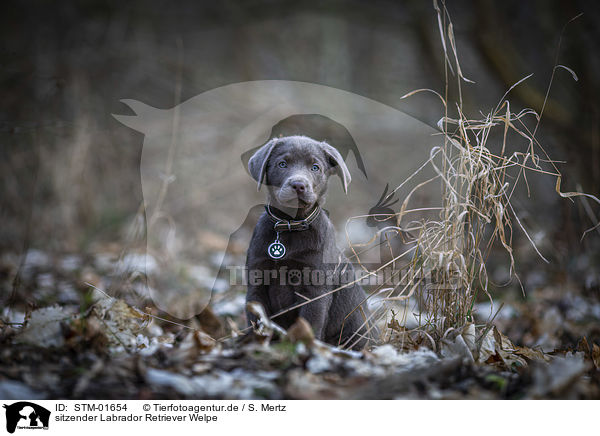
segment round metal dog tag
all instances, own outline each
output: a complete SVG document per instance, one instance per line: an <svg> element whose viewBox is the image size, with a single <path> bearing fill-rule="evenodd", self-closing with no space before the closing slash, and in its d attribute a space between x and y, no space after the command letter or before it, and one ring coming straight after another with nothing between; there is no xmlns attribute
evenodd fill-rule
<svg viewBox="0 0 600 436"><path fill-rule="evenodd" d="M268 254L271 258L276 259L280 259L284 256L286 251L285 247L282 243L277 240L275 241L269 245L268 250Z"/></svg>

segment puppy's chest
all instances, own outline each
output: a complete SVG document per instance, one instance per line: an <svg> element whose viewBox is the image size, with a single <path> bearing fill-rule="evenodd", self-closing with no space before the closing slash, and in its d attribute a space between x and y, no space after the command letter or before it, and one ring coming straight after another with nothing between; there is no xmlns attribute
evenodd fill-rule
<svg viewBox="0 0 600 436"><path fill-rule="evenodd" d="M309 260L312 254L324 251L323 250L323 237L319 232L311 230L300 232L284 232L279 234L279 241L286 249L286 255L279 261L286 260L301 260L299 259ZM273 240L277 239L277 235L274 235Z"/></svg>
<svg viewBox="0 0 600 436"><path fill-rule="evenodd" d="M322 228L311 228L304 231L286 231L278 233L271 229L269 229L256 239L257 244L255 254L263 261L271 262L275 261L277 265L283 266L289 263L302 263L310 266L316 262L319 263L320 255L326 249L327 241L331 236Z"/></svg>
<svg viewBox="0 0 600 436"><path fill-rule="evenodd" d="M324 269L324 263L331 263L325 259L336 258L335 234L332 227L325 217L321 217L306 230L300 231L290 231L276 232L270 222L263 216L256 229L248 256L248 268L253 269L265 270L296 269ZM278 251L273 251L275 246Z"/></svg>

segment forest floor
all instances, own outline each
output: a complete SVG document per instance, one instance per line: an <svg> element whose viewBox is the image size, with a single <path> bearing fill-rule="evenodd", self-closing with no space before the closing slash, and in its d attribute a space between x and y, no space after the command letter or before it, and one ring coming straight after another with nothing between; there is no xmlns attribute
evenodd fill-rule
<svg viewBox="0 0 600 436"><path fill-rule="evenodd" d="M363 352L344 351L312 339L310 330L300 323L285 333L265 319L260 333L236 334L244 324L244 289L224 286L209 308L184 326L157 310L136 291L104 294L91 287L114 289L116 281L111 275L118 256L109 252L87 255L53 254L31 249L24 258L5 252L0 258L0 275L4 305L0 317L0 398L7 399L316 399L513 399L549 398L578 399L600 398L600 304L596 295L568 286L544 286L524 298L507 301L490 326L471 324L453 332L435 346L407 333L403 343L392 340ZM225 333L229 338L215 340ZM480 312L486 311L482 302Z"/></svg>

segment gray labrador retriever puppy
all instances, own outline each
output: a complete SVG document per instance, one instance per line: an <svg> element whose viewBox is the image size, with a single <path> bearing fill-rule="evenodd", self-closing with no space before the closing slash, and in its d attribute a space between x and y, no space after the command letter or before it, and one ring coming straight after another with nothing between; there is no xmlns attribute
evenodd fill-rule
<svg viewBox="0 0 600 436"><path fill-rule="evenodd" d="M247 252L248 288L246 302L257 301L263 305L268 316L272 316L309 300L319 298L276 317L275 322L287 329L301 316L311 324L316 338L331 344L348 346L357 349L363 348L370 338L366 327L369 314L365 301L365 292L357 283L332 293L326 293L355 280L353 267L336 246L334 228L326 212L321 209L326 194L328 178L335 173L342 179L345 192L350 181L350 174L341 156L335 148L324 142L319 142L304 136L290 136L270 140L251 157L248 164L251 175L258 183L258 190L264 183L268 190L268 203L256 226ZM247 311L248 324L255 322L257 317Z"/></svg>

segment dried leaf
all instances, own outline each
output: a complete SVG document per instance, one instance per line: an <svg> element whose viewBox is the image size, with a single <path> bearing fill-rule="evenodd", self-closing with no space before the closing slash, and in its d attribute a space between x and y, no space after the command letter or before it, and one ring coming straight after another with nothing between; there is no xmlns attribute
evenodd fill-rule
<svg viewBox="0 0 600 436"><path fill-rule="evenodd" d="M493 331L489 330L482 339L478 357L478 362L487 362L490 357L496 355L496 343Z"/></svg>
<svg viewBox="0 0 600 436"><path fill-rule="evenodd" d="M207 306L204 310L197 315L195 319L197 320L201 327L203 331L207 333L214 338L219 338L225 335L225 330L223 324L217 315L215 314L210 306Z"/></svg>
<svg viewBox="0 0 600 436"><path fill-rule="evenodd" d="M592 347L592 359L594 366L595 364L596 369L600 369L600 346L594 343Z"/></svg>
<svg viewBox="0 0 600 436"><path fill-rule="evenodd" d="M515 353L516 349L513 343L494 326L493 331L495 341L496 351L507 369L513 370L515 369L527 367L527 361L517 354Z"/></svg>
<svg viewBox="0 0 600 436"><path fill-rule="evenodd" d="M265 342L269 342L275 331L282 337L286 337L287 335L285 331L268 317L263 306L259 302L253 301L247 302L247 310L258 318L254 330L255 334Z"/></svg>
<svg viewBox="0 0 600 436"><path fill-rule="evenodd" d="M463 338L465 343L468 347L471 352L474 352L475 350L476 331L474 323L469 323L462 328L461 334Z"/></svg>
<svg viewBox="0 0 600 436"><path fill-rule="evenodd" d="M193 338L197 348L201 353L207 353L213 350L217 344L216 340L207 334L201 331L194 331Z"/></svg>
<svg viewBox="0 0 600 436"><path fill-rule="evenodd" d="M67 321L71 321L78 316L67 312L64 308L57 306L53 306L45 308L34 310L28 319L22 332L16 336L15 342L25 343L31 345L43 347L61 347L64 343L64 337L60 322Z"/></svg>
<svg viewBox="0 0 600 436"><path fill-rule="evenodd" d="M508 351L512 352L515 351L515 347L508 337L507 337L498 331L497 327L493 326L493 332L497 347L501 350Z"/></svg>
<svg viewBox="0 0 600 436"><path fill-rule="evenodd" d="M94 305L89 317L96 317L100 322L103 332L107 338L113 351L121 351L121 347L125 350L132 351L146 346L145 341L138 342L137 338L140 333L151 322L151 317L143 312L129 305L122 300L111 298L105 298Z"/></svg>
<svg viewBox="0 0 600 436"><path fill-rule="evenodd" d="M299 317L295 323L288 329L287 333L288 337L292 343L302 342L308 345L313 344L315 337L311 325L303 317Z"/></svg>
<svg viewBox="0 0 600 436"><path fill-rule="evenodd" d="M465 340L462 334L458 334L454 340L446 339L442 340L441 354L445 357L449 357L458 355L472 362L476 361L475 360L471 349L468 344Z"/></svg>
<svg viewBox="0 0 600 436"><path fill-rule="evenodd" d="M577 351L580 351L585 353L586 357L590 357L591 356L590 351L590 347L585 336L578 342L577 347Z"/></svg>
<svg viewBox="0 0 600 436"><path fill-rule="evenodd" d="M516 350L515 349L515 353L531 361L549 362L551 361L551 357L545 354L542 350L538 349L533 349L526 347L515 346Z"/></svg>

